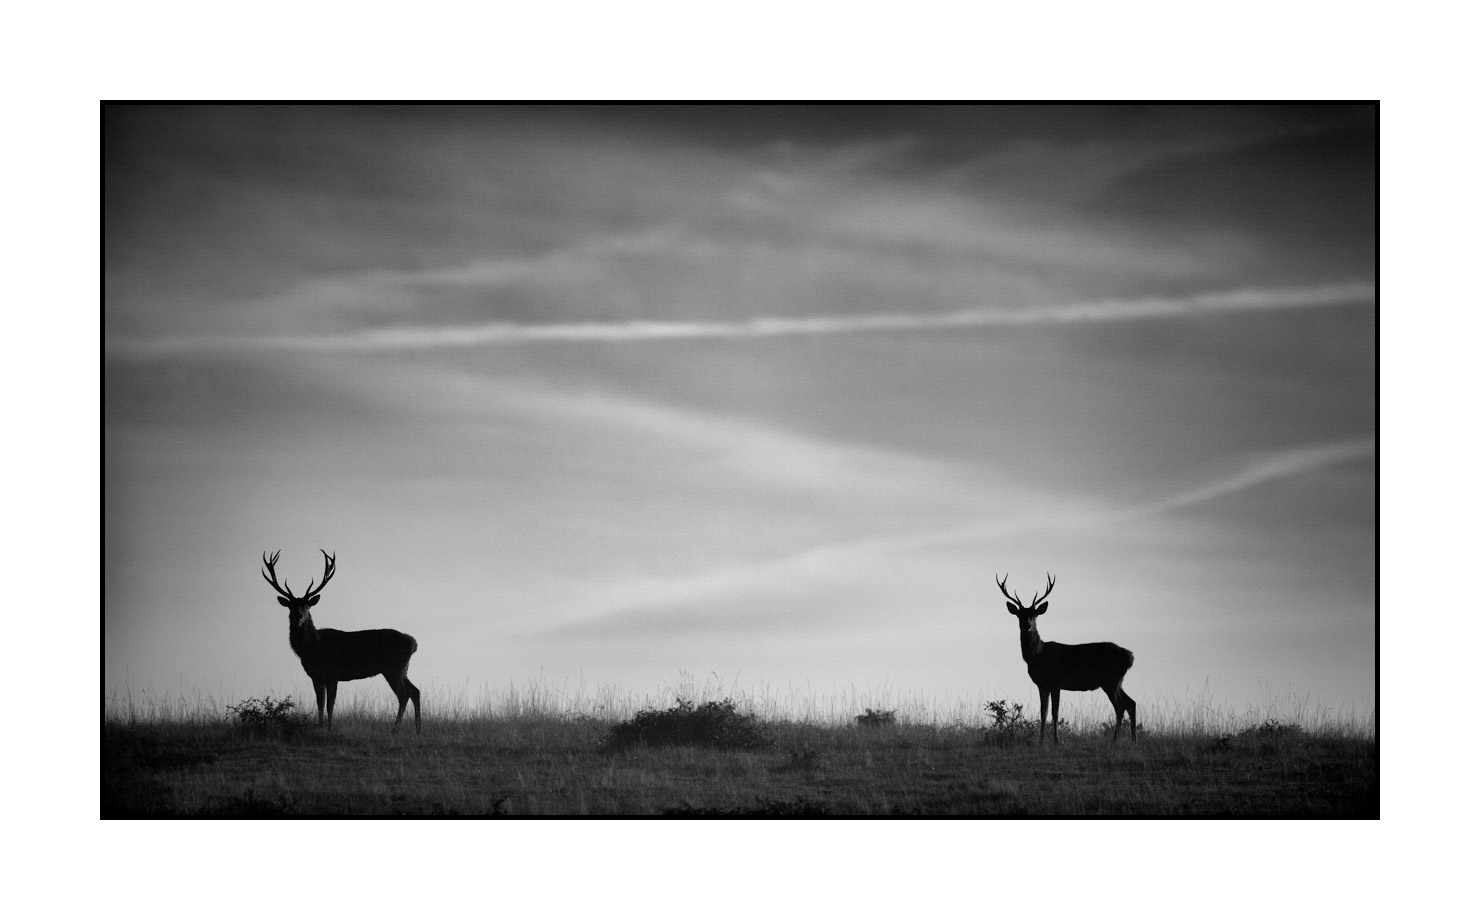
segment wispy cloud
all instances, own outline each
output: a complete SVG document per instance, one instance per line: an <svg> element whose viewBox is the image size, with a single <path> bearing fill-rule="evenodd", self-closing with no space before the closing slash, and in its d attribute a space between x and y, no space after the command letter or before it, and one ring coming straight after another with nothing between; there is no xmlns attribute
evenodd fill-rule
<svg viewBox="0 0 1480 920"><path fill-rule="evenodd" d="M455 406L470 412L517 413L534 423L567 425L585 432L602 431L617 439L628 439L685 469L702 466L704 476L718 475L815 494L846 494L852 502L907 498L918 503L928 496L959 505L963 493L977 488L982 478L978 466L806 435L778 426L685 409L612 393L567 392L524 380L515 384L468 375L445 376L432 383L420 382L412 404L414 409ZM405 401L408 387L399 377L384 385L391 398Z"/></svg>
<svg viewBox="0 0 1480 920"><path fill-rule="evenodd" d="M1375 456L1376 450L1375 438L1342 441L1285 451L1249 462L1233 474L1172 497L1139 506L1130 512L1129 516L1150 516L1177 510L1225 496L1273 481L1306 474L1334 465Z"/></svg>
<svg viewBox="0 0 1480 920"><path fill-rule="evenodd" d="M616 593L620 600L598 613L552 629L556 631L578 628L598 620L609 625L614 616L624 623L633 616L651 624L690 628L695 624L656 614L654 608L667 608L680 604L762 590L796 578L812 578L867 571L878 557L1000 538L1032 531L1085 530L1130 519L1153 517L1269 483L1375 455L1375 439L1356 439L1282 451L1253 461L1231 474L1177 495L1125 509L1032 515L995 521L983 521L940 530L818 546L780 558L748 565L733 565L679 579L652 580Z"/></svg>
<svg viewBox="0 0 1480 920"><path fill-rule="evenodd" d="M895 313L843 316L758 317L736 322L634 321L599 323L518 324L502 322L459 326L397 326L330 334L258 336L246 335L211 335L140 338L116 337L106 343L109 353L119 357L146 358L214 351L290 351L375 353L547 343L638 343L670 340L731 339L1112 322L1193 317L1212 314L1293 309L1371 303L1375 293L1371 285L1359 283L1280 289L1244 289L1187 296L1104 300L1045 307L1017 309L988 308L923 314Z"/></svg>

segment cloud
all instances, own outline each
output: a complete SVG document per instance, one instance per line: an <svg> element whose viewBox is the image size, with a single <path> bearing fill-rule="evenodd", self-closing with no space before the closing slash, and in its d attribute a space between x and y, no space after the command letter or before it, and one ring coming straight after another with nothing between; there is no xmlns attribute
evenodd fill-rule
<svg viewBox="0 0 1480 920"><path fill-rule="evenodd" d="M899 520L899 515L959 516L1011 503L1045 508L1050 497L1031 488L1011 485L996 468L982 463L947 459L845 438L813 435L789 426L677 406L617 393L557 388L534 379L489 379L473 373L444 372L436 375L380 367L368 381L380 410L393 417L423 417L437 412L468 420L470 431L483 431L485 419L517 419L519 430L543 432L548 449L575 455L595 450L604 458L601 476L632 475L644 479L662 470L666 493L691 487L709 504L743 500L753 512L774 515L771 520L799 522L811 536L845 518L843 533L867 520Z"/></svg>
<svg viewBox="0 0 1480 920"><path fill-rule="evenodd" d="M1324 468L1375 455L1376 445L1374 439L1356 439L1282 451L1251 462L1235 473L1171 497L1125 509L1030 514L1023 517L971 523L951 528L875 539L836 542L760 563L728 566L681 579L652 580L641 585L599 613L553 627L552 631L576 630L598 621L608 626L615 617L625 623L630 617L650 626L677 624L676 614L656 614L655 609L774 588L788 579L845 576L873 571L878 557L1000 538L1033 531L1080 530L1171 512L1281 479L1308 474Z"/></svg>
<svg viewBox="0 0 1480 920"><path fill-rule="evenodd" d="M1213 314L1294 309L1370 303L1375 295L1371 284L1355 283L1279 289L1250 288L1180 297L1112 299L1054 306L1017 309L988 308L932 313L896 313L842 316L759 317L729 322L660 321L638 320L615 322L523 324L501 322L456 326L395 326L341 333L290 335L210 335L111 338L106 345L110 355L123 358L155 358L218 351L285 351L377 353L554 343L618 344L701 339L734 339L1115 322L1138 320L1187 318Z"/></svg>
<svg viewBox="0 0 1480 920"><path fill-rule="evenodd" d="M1333 465L1375 456L1377 442L1370 438L1343 441L1285 451L1250 462L1234 474L1172 497L1136 507L1128 516L1143 517L1174 511L1251 488L1269 482L1306 474Z"/></svg>

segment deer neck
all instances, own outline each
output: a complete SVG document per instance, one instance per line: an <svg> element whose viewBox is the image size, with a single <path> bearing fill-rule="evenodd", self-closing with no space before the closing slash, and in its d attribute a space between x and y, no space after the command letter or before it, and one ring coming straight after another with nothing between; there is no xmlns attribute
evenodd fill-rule
<svg viewBox="0 0 1480 920"><path fill-rule="evenodd" d="M1024 621L1020 629L1020 640L1023 657L1025 661L1031 662L1041 654L1044 644L1037 630L1036 619Z"/></svg>
<svg viewBox="0 0 1480 920"><path fill-rule="evenodd" d="M298 627L290 627L290 645L301 658L318 640L318 634L310 614L305 613Z"/></svg>

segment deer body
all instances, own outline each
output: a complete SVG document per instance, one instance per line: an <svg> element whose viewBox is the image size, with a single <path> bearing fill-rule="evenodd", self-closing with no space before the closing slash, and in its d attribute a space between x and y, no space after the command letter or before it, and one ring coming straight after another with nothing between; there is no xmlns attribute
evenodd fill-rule
<svg viewBox="0 0 1480 920"><path fill-rule="evenodd" d="M1025 637L1023 643L1023 656L1028 668L1030 679L1038 686L1047 685L1059 690L1086 691L1101 689L1109 682L1119 680L1134 662L1133 653L1114 643L1102 642L1079 644L1067 644L1041 641L1033 628L1032 637L1036 642L1030 651L1030 641Z"/></svg>
<svg viewBox="0 0 1480 920"><path fill-rule="evenodd" d="M316 629L308 616L302 629L294 631L290 626L290 645L299 657L306 673L312 678L337 681L364 679L382 674L408 660L418 647L414 637L390 628L358 631L345 631L334 629Z"/></svg>
<svg viewBox="0 0 1480 920"><path fill-rule="evenodd" d="M399 727L409 701L413 704L416 729L420 732L420 691L406 676L410 658L419 646L412 636L393 629L350 631L316 627L308 609L318 603L320 592L334 573L335 559L325 552L325 576L316 591L311 580L303 597L296 597L285 587L278 585L273 568L279 554L263 558L267 568L263 575L280 594L278 602L289 610L290 644L314 686L320 726L324 725L327 702L327 723L331 728L338 682L383 675L397 696L399 707L394 730Z"/></svg>
<svg viewBox="0 0 1480 920"><path fill-rule="evenodd" d="M1115 740L1119 737L1123 718L1129 712L1132 741L1137 735L1136 703L1121 687L1124 677L1134 662L1134 653L1114 643L1104 642L1069 644L1043 641L1038 632L1036 621L1047 609L1046 599L1055 584L1050 575L1048 587L1041 599L1036 595L1030 605L1022 605L1020 599L1006 591L1005 578L997 583L1008 599L1007 610L1019 620L1022 653L1030 678L1040 691L1040 744L1044 739L1049 708L1051 701L1055 743L1058 743L1059 704L1061 690L1084 691L1103 689L1112 702L1116 715Z"/></svg>

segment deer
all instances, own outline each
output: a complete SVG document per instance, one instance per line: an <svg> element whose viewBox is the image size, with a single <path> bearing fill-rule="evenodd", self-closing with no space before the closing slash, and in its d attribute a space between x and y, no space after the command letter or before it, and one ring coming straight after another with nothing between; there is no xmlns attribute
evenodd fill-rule
<svg viewBox="0 0 1480 920"><path fill-rule="evenodd" d="M1131 737L1134 743L1137 734L1136 703L1122 688L1122 681L1135 660L1132 652L1111 642L1065 644L1041 640L1036 619L1047 611L1046 599L1056 585L1053 575L1049 573L1047 588L1041 598L1035 593L1032 603L1024 605L1015 593L1008 593L1005 576L996 582L1007 600L1007 611L1018 619L1022 653L1030 678L1038 688L1040 697L1040 744L1044 743L1045 727L1051 696L1054 743L1059 744L1058 731L1060 694L1062 690L1081 691L1104 690L1114 707L1116 722L1113 741L1118 741L1124 716L1129 713Z"/></svg>
<svg viewBox="0 0 1480 920"><path fill-rule="evenodd" d="M274 568L281 551L274 552L270 558L263 552L263 578L279 593L278 602L289 611L290 645L313 684L317 703L319 727L326 725L325 706L327 699L327 725L331 729L338 683L383 675L400 703L393 731L397 731L409 702L414 704L416 732L420 733L420 690L406 677L410 659L418 647L416 640L408 634L392 629L345 631L329 628L317 629L308 610L319 602L321 593L336 571L336 557L320 549L325 561L324 575L317 589L310 578L308 588L301 597L295 596L287 586L279 584Z"/></svg>

